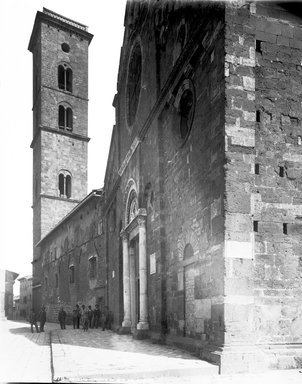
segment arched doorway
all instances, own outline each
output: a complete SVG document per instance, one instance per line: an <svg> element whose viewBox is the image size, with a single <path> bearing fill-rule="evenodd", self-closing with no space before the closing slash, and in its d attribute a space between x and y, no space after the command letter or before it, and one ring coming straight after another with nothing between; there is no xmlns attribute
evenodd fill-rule
<svg viewBox="0 0 302 384"><path fill-rule="evenodd" d="M148 317L147 294L147 264L146 241L146 210L138 207L138 198L135 183L131 181L127 194L124 216L124 225L121 234L123 241L123 287L124 309L124 318L122 326L125 330L133 332L137 330L145 330L149 329Z"/></svg>

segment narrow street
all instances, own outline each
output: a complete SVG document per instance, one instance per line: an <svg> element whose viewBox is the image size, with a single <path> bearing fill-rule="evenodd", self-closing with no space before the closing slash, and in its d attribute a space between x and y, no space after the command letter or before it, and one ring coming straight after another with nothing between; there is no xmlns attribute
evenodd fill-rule
<svg viewBox="0 0 302 384"><path fill-rule="evenodd" d="M147 340L142 341L134 340L130 335L118 335L111 331L93 330L86 332L82 330L73 330L70 325L64 330L60 330L58 324L46 323L45 333L31 333L29 324L21 322L4 321L0 322L1 341L0 353L1 359L0 382L88 382L111 383L142 383L193 384L202 383L206 384L225 383L266 383L270 382L279 383L301 383L302 375L298 370L284 371L276 371L255 375L218 376L218 367L200 360L186 352L171 347L154 344Z"/></svg>

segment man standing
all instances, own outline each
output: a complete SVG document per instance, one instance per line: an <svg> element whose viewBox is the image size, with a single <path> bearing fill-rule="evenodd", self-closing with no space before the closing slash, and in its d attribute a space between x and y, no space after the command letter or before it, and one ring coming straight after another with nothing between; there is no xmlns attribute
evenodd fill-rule
<svg viewBox="0 0 302 384"><path fill-rule="evenodd" d="M58 314L58 318L61 328L62 329L66 329L65 323L66 319L66 313L62 305Z"/></svg>
<svg viewBox="0 0 302 384"><path fill-rule="evenodd" d="M33 333L33 326L35 326L36 332L39 333L39 331L37 323L37 317L33 309L31 309L29 317L29 321L31 325L31 333Z"/></svg>
<svg viewBox="0 0 302 384"><path fill-rule="evenodd" d="M80 314L80 310L78 305L78 303L73 311L72 319L73 321L73 329L79 329Z"/></svg>
<svg viewBox="0 0 302 384"><path fill-rule="evenodd" d="M93 310L94 316L93 323L93 327L97 329L99 324L100 314L101 314L100 311L99 306L97 303L95 306L94 312Z"/></svg>
<svg viewBox="0 0 302 384"><path fill-rule="evenodd" d="M40 326L40 332L44 332L44 327L46 320L46 312L45 307L46 306L42 305L41 310L39 314Z"/></svg>
<svg viewBox="0 0 302 384"><path fill-rule="evenodd" d="M93 312L91 307L89 304L88 309L88 318L89 328L92 328L92 324Z"/></svg>

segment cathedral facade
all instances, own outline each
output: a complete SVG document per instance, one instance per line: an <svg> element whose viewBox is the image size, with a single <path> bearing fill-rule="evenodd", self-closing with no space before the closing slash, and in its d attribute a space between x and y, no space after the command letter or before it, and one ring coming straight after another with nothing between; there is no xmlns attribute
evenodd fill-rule
<svg viewBox="0 0 302 384"><path fill-rule="evenodd" d="M46 232L41 236L42 216L37 216L34 267L37 289L51 311L62 298L52 303L44 291L50 275L53 284L64 285L64 303L72 306L85 299L94 304L99 298L114 312L114 330L131 333L137 338L148 337L186 347L220 366L220 372L242 372L266 367L285 368L301 366L302 330L302 250L301 246L302 188L301 182L302 170L301 54L302 44L301 18L286 4L240 2L130 1L126 5L125 28L116 93L113 103L116 113L103 189L94 191L77 205L76 199L85 197L82 189L73 201L67 176L74 177L81 166L71 170L58 157L54 160L39 154L36 161L41 187L36 210L43 213L42 202L52 196L53 210L57 212L56 204L74 203L74 209L44 226ZM68 129L68 108L73 108L72 90L60 90L60 65L66 74L80 63L76 54L74 63L61 52L53 66L52 104L40 98L49 126L40 125L33 143L34 150L43 137L63 137L60 152L68 153L66 139L81 143L81 154L86 153L87 131L74 132ZM46 188L50 178L39 165L46 162L50 168L55 167L53 196ZM95 258L99 269L93 283L90 278L90 258ZM77 35L86 49L92 37L86 32L73 31ZM60 132L60 105L65 110L66 132ZM45 258L51 247L61 249L46 266ZM66 43L64 33L60 32L54 43ZM85 114L85 95L80 97L81 113ZM85 60L77 70L87 73ZM73 266L74 280L67 282ZM65 273L56 269L60 262ZM61 92L69 101L60 99ZM61 168L64 180L60 183ZM48 31L52 45L54 39Z"/></svg>

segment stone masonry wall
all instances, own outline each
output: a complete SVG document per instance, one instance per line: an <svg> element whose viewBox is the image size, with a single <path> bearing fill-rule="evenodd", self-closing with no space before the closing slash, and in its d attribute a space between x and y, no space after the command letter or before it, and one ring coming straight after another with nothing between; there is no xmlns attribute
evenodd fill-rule
<svg viewBox="0 0 302 384"><path fill-rule="evenodd" d="M57 321L57 316L60 306L63 305L69 316L69 321L71 321L72 310L77 303L94 306L97 302L104 306L105 302L106 272L106 266L104 243L104 234L100 231L101 226L99 224L102 219L101 210L101 197L94 197L79 209L57 229L52 232L41 244L41 255L42 271L41 275L42 291L42 303L45 304L47 312L47 321ZM90 278L89 261L90 256L95 256L97 260L97 264L96 277ZM74 265L74 282L70 282L70 266ZM56 287L56 273L58 277L58 284Z"/></svg>
<svg viewBox="0 0 302 384"><path fill-rule="evenodd" d="M257 112L256 135L256 152L255 163L257 167L255 178L254 203L254 219L257 224L255 235L255 324L256 342L262 345L270 344L271 351L268 364L273 367L285 368L301 366L301 362L302 330L302 288L301 284L302 270L302 248L301 244L302 220L302 148L301 144L302 130L301 93L302 71L302 36L301 19L279 7L268 7L263 4L257 4L256 21L256 108ZM280 343L291 345L292 352L287 351L285 356L276 355L275 348L280 349Z"/></svg>

